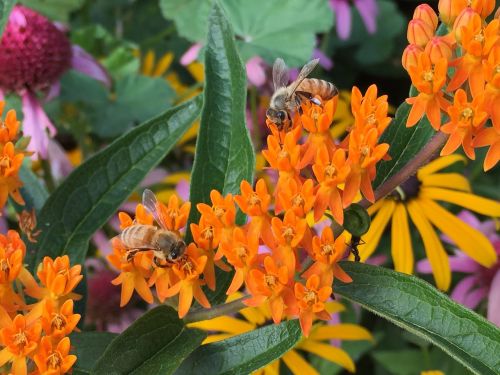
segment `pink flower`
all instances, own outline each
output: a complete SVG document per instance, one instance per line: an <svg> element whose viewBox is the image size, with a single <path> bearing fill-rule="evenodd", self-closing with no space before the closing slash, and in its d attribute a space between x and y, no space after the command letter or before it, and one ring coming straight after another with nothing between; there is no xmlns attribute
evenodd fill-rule
<svg viewBox="0 0 500 375"><path fill-rule="evenodd" d="M266 81L266 76L265 72L266 64L261 57L255 56L247 61L246 66L248 81L252 84L258 87L263 85Z"/></svg>
<svg viewBox="0 0 500 375"><path fill-rule="evenodd" d="M351 31L352 21L350 1L346 0L329 0L330 6L335 11L336 24L336 28L339 38L345 40L349 38ZM368 32L372 34L376 32L376 21L378 14L378 6L375 0L353 0L355 6L358 10Z"/></svg>
<svg viewBox="0 0 500 375"><path fill-rule="evenodd" d="M500 327L500 261L496 263L493 267L487 268L477 263L462 252L455 250L455 255L450 257L450 266L452 271L464 273L468 275L458 282L451 294L451 298L467 307L474 310L482 301L486 299L488 303L487 319ZM500 256L500 237L496 232L495 222L492 219L484 222L479 221L471 212L464 210L457 216L462 220L474 228L478 229L490 240L499 256ZM431 273L430 264L426 259L417 263L417 270L422 273ZM447 242L452 243L448 238L442 238Z"/></svg>

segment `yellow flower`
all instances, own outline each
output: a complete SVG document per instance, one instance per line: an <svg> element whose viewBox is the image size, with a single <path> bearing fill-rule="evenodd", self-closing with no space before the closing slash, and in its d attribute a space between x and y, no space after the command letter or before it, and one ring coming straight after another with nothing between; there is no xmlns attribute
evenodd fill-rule
<svg viewBox="0 0 500 375"><path fill-rule="evenodd" d="M294 375L313 374L320 374L317 370L307 362L300 352L306 352L314 354L339 365L351 372L355 372L355 365L351 358L343 349L330 345L329 340L373 340L371 334L364 328L355 324L338 324L332 325L321 323L313 325L308 338L303 337L296 345L279 359L252 374L256 375L279 374L279 369L282 360ZM239 313L242 317L222 316L213 319L188 324L190 327L212 332L202 344L206 344L219 341L251 331L271 321L270 307L266 304L261 306L242 309ZM336 313L344 310L344 306L338 302L327 302L327 309L329 313ZM241 297L241 293L235 293L228 298L228 302Z"/></svg>
<svg viewBox="0 0 500 375"><path fill-rule="evenodd" d="M430 370L428 371L423 371L422 370L421 375L445 375L444 372L437 370Z"/></svg>
<svg viewBox="0 0 500 375"><path fill-rule="evenodd" d="M461 155L451 155L438 158L423 167L413 176L387 197L377 202L367 210L373 218L369 231L362 238L363 244L359 246L359 253L362 261L366 260L375 250L387 225L392 217L391 234L392 247L391 252L396 271L413 274L414 260L410 230L410 220L416 228L422 239L426 254L429 260L437 287L445 292L449 288L451 281L451 272L448 256L437 233L436 228L451 239L457 247L481 265L490 267L497 262L497 255L490 242L480 231L469 226L435 201L441 201L457 205L485 216L500 217L500 203L473 194L466 178L457 173L440 172L445 168L456 162L465 160Z"/></svg>
<svg viewBox="0 0 500 375"><path fill-rule="evenodd" d="M348 128L352 126L354 122L354 118L350 110L351 94L348 90L343 90L339 92L337 107L335 113L335 117L332 125L330 129L331 134L334 139L340 139L344 136L348 129Z"/></svg>

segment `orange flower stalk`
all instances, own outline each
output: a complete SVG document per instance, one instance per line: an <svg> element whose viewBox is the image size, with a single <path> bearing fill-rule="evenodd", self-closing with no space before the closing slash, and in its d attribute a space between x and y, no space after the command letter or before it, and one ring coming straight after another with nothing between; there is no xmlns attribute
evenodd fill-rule
<svg viewBox="0 0 500 375"><path fill-rule="evenodd" d="M40 375L57 375L64 374L70 371L71 368L78 358L74 355L70 355L69 353L71 346L69 337L65 337L56 344L55 346L50 338L46 336L41 339L41 343L39 349L34 357L34 360Z"/></svg>
<svg viewBox="0 0 500 375"><path fill-rule="evenodd" d="M426 114L430 122L434 129L439 130L441 123L441 117L440 112L442 108L444 110L450 105L443 96L442 88L446 82L447 62L445 58L440 59L436 64L432 64L428 55L424 53L419 55L417 66L409 66L408 69L413 85L417 88L419 92L418 96L406 99L406 102L412 106L407 122L407 127L413 126Z"/></svg>
<svg viewBox="0 0 500 375"><path fill-rule="evenodd" d="M473 143L473 137L481 128L487 120L488 115L484 110L484 103L482 95L475 97L471 103L468 102L467 95L464 90L459 89L455 94L453 107L451 106L447 109L450 118L449 122L442 126L441 131L450 135L445 145L441 151L441 156L451 154L462 144L464 150L467 156L471 159L475 158Z"/></svg>

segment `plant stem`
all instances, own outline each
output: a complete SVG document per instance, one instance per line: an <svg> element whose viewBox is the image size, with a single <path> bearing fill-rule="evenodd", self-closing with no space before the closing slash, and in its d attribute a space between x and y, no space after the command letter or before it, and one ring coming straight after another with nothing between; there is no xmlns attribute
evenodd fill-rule
<svg viewBox="0 0 500 375"><path fill-rule="evenodd" d="M220 316L235 313L248 306L242 303L249 296L245 296L231 302L215 306L209 309L201 309L188 314L184 319L184 323L189 323L211 319Z"/></svg>
<svg viewBox="0 0 500 375"><path fill-rule="evenodd" d="M448 135L441 132L439 132L419 151L402 169L386 181L375 190L375 201L379 200L392 192L396 187L400 185L419 170L418 169L432 158L438 151L440 149L447 139ZM363 199L359 204L366 208L372 204L365 199Z"/></svg>

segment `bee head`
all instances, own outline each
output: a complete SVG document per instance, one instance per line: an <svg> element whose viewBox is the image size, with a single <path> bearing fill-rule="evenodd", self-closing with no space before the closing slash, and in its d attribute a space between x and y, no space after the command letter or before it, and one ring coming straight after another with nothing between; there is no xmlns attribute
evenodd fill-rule
<svg viewBox="0 0 500 375"><path fill-rule="evenodd" d="M169 261L174 261L180 258L185 252L186 248L186 244L182 241L180 240L173 244L167 257Z"/></svg>
<svg viewBox="0 0 500 375"><path fill-rule="evenodd" d="M277 125L279 125L283 124L285 120L288 116L287 112L283 110L276 110L272 108L268 108L266 112L266 117L271 121Z"/></svg>

